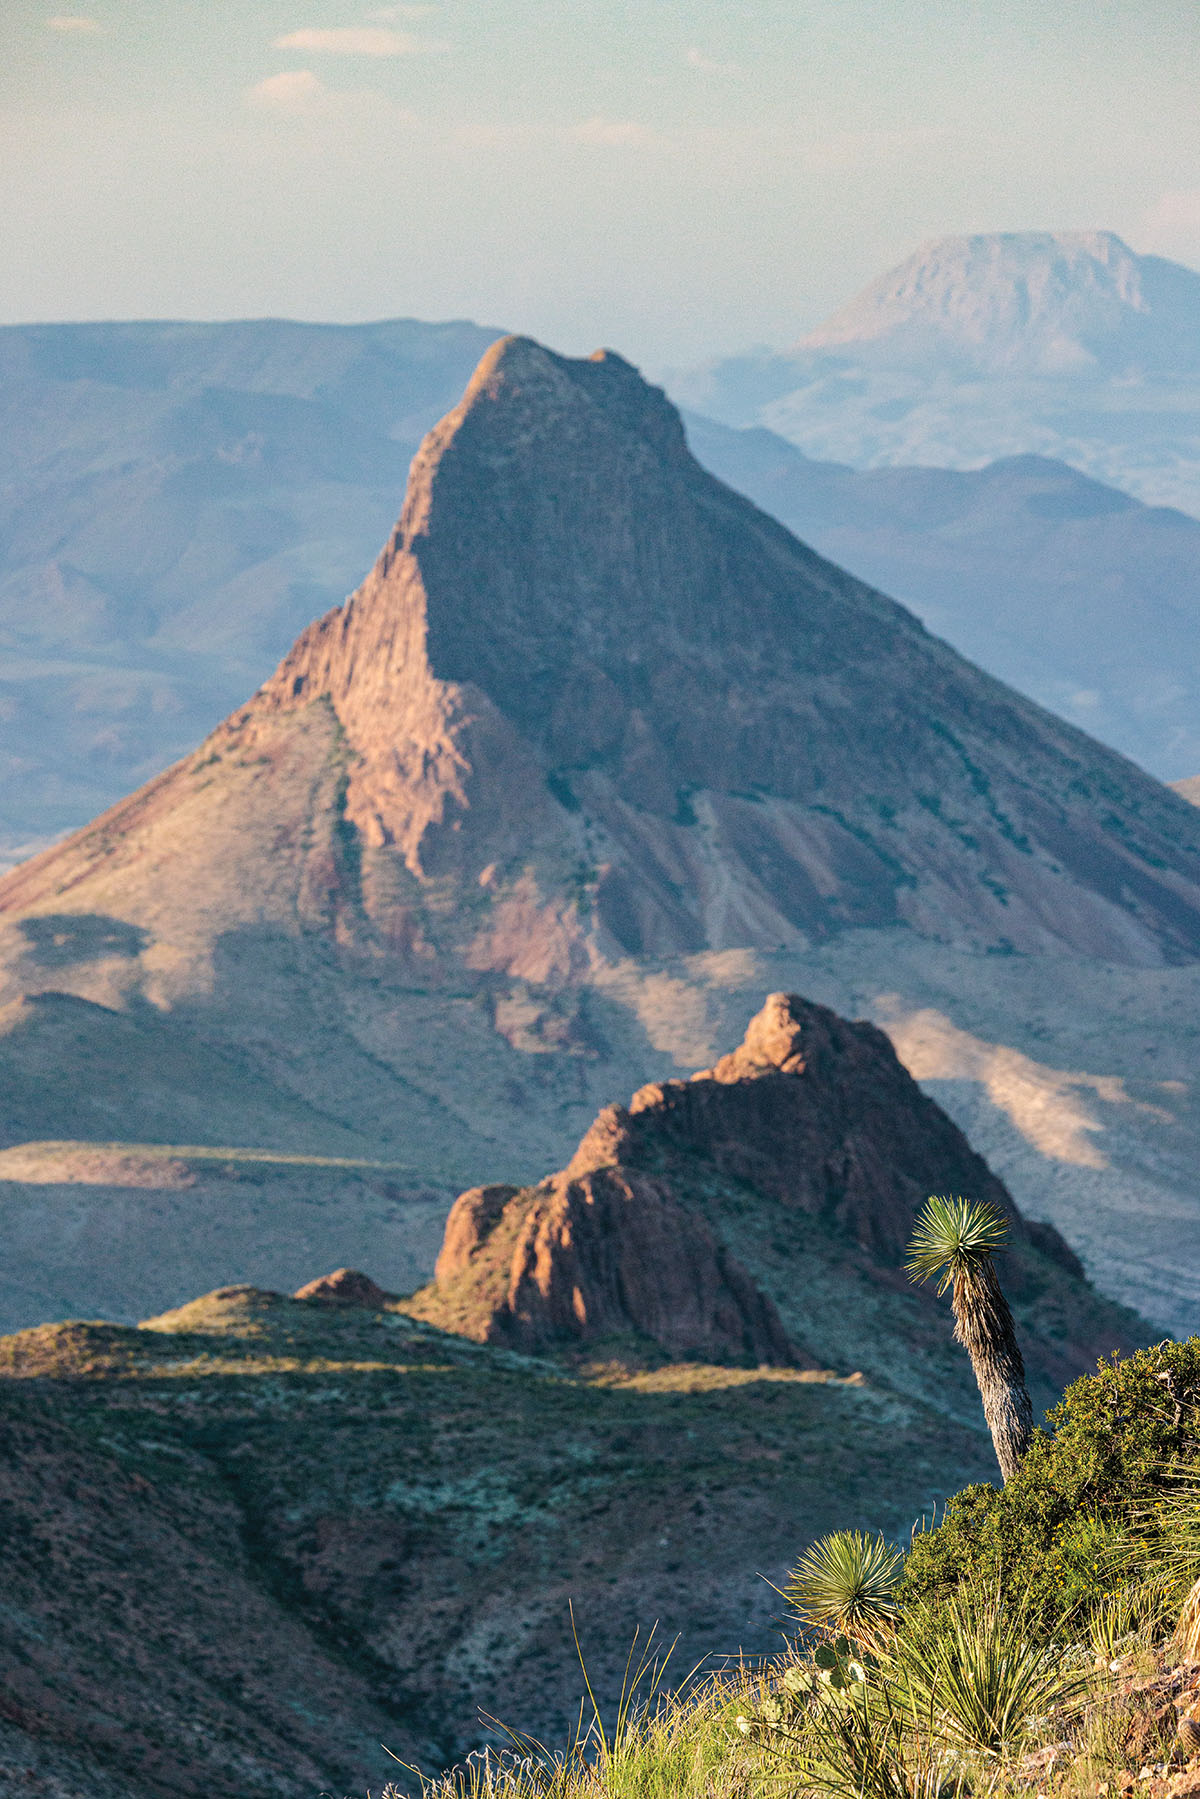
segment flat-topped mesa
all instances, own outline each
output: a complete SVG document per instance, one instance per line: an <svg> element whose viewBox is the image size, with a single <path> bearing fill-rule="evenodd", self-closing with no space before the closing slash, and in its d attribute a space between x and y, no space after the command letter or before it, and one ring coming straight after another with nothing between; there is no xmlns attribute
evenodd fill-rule
<svg viewBox="0 0 1200 1799"><path fill-rule="evenodd" d="M799 342L799 352L822 352L893 367L919 367L934 373L984 376L1193 378L1200 369L1197 322L1200 312L1200 275L1182 265L1135 253L1110 231L981 234L941 238L922 245L908 260L880 277Z"/></svg>
<svg viewBox="0 0 1200 1799"><path fill-rule="evenodd" d="M1033 1247L1058 1266L1054 1278L1083 1283L1079 1263L1052 1227L1026 1224L1006 1190L935 1102L922 1094L881 1032L790 994L775 993L754 1018L739 1049L690 1079L646 1086L624 1107L604 1108L565 1169L532 1188L482 1186L460 1196L450 1214L434 1283L413 1302L421 1315L473 1337L529 1350L578 1346L630 1332L671 1355L807 1366L829 1363L783 1324L775 1303L725 1241L722 1207L730 1200L813 1217L853 1261L894 1285L916 1211L930 1192L952 1191L990 1200L1008 1216L1016 1249ZM788 1279L802 1290L806 1271L799 1265Z"/></svg>

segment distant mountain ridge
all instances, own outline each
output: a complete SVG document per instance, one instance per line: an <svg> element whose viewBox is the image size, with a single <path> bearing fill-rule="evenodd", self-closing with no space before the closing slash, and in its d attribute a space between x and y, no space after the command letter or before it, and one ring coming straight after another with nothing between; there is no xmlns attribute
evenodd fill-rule
<svg viewBox="0 0 1200 1799"><path fill-rule="evenodd" d="M427 324L403 319L355 327L253 319L220 324L161 322L0 327L0 852L71 829L192 747L269 671L305 623L355 583L395 514L412 455L429 425L453 404L495 331L469 323Z"/></svg>
<svg viewBox="0 0 1200 1799"><path fill-rule="evenodd" d="M1200 517L1200 273L1161 258L1139 256L1111 232L985 234L936 240L875 281L787 352L765 350L719 360L669 380L676 401L733 426L764 424L815 457L866 467L915 463L968 470L1001 457L1031 453L1056 458L1153 504L1174 505Z"/></svg>
<svg viewBox="0 0 1200 1799"><path fill-rule="evenodd" d="M1122 378L1200 376L1200 274L1160 257L1135 255L1113 232L983 234L937 239L922 246L903 264L881 277L798 342L796 352L826 352L890 366L949 367L979 375L1022 374L1055 377L1099 374Z"/></svg>

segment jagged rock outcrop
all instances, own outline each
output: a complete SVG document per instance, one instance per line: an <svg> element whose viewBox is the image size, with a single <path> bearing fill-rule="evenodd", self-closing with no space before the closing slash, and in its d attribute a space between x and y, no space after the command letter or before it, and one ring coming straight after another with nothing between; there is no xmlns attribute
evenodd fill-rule
<svg viewBox="0 0 1200 1799"><path fill-rule="evenodd" d="M916 1209L931 1191L969 1192L998 1206L1022 1230L1015 1207L1005 1188L936 1102L921 1092L882 1031L866 1021L849 1022L828 1009L785 993L770 995L737 1049L690 1078L647 1085L634 1095L628 1107L606 1107L586 1134L566 1172L568 1176L609 1165L636 1169L655 1165L662 1157L700 1158L729 1180L744 1183L770 1200L824 1219L865 1249L894 1257L905 1245Z"/></svg>
<svg viewBox="0 0 1200 1799"><path fill-rule="evenodd" d="M435 1276L441 1299L424 1311L482 1340L530 1350L585 1344L631 1332L674 1356L786 1366L816 1364L792 1345L774 1306L699 1214L679 1201L668 1181L616 1166L573 1169L533 1189L486 1186L462 1194L452 1210Z"/></svg>
<svg viewBox="0 0 1200 1799"><path fill-rule="evenodd" d="M788 1330L771 1295L739 1259L728 1242L728 1209L811 1218L851 1266L894 1288L905 1285L899 1266L917 1209L930 1192L959 1192L990 1200L1008 1216L1018 1289L1030 1259L1051 1266L1050 1283L1083 1289L1083 1269L1053 1226L1024 1220L1004 1187L951 1121L903 1069L884 1033L793 995L775 992L752 1021L739 1048L689 1079L647 1085L625 1106L603 1109L566 1168L531 1189L495 1184L461 1194L450 1214L434 1283L412 1302L420 1315L481 1340L529 1350L584 1346L631 1331L671 1355L818 1367L832 1359L817 1343ZM785 1270L792 1294L802 1293L809 1271L802 1262ZM869 1337L875 1322L863 1314L858 1327Z"/></svg>

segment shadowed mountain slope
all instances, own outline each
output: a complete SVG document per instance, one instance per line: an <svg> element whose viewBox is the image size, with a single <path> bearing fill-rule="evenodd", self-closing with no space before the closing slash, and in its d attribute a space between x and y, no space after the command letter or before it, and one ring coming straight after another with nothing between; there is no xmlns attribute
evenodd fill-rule
<svg viewBox="0 0 1200 1799"><path fill-rule="evenodd" d="M616 954L799 943L854 925L904 924L934 938L1026 951L1061 949L1150 964L1200 952L1200 821L1179 797L965 663L900 607L820 559L694 463L674 409L615 355L575 363L516 338L489 350L460 406L425 439L396 531L359 593L304 632L276 675L195 754L88 829L0 882L4 913L90 910L129 921L148 933L143 969L167 926L175 957L206 953L222 926L315 927L372 953L563 982Z"/></svg>
<svg viewBox="0 0 1200 1799"><path fill-rule="evenodd" d="M5 1603L0 1621L0 1790L76 1799L271 1799L378 1792L399 1771L383 1747L432 1773L499 1733L480 1712L561 1743L578 1715L581 1681L573 1622L600 1702L615 1704L633 1632L658 1619L681 1674L707 1656L778 1651L780 1602L772 1589L811 1537L851 1521L899 1536L964 1480L989 1477L987 1438L936 1409L840 1373L687 1365L585 1372L448 1337L387 1307L338 1306L241 1287L221 1290L141 1326L61 1324L0 1339L0 1492L6 1525L0 1548Z"/></svg>
<svg viewBox="0 0 1200 1799"><path fill-rule="evenodd" d="M776 433L758 427L738 430L687 414L688 441L701 463L833 561L912 607L924 624L986 670L1165 780L1188 776L1200 761L1200 521L1171 507L1151 507L1045 456L1015 456L973 470L895 467L862 469L812 459Z"/></svg>

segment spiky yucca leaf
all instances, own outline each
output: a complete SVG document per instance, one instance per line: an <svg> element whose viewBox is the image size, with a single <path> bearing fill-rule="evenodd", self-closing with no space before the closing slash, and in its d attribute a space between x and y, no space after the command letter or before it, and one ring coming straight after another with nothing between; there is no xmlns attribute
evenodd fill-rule
<svg viewBox="0 0 1200 1799"><path fill-rule="evenodd" d="M963 1586L936 1607L910 1612L894 1646L895 1663L942 1732L966 1750L1006 1757L1024 1747L1040 1721L1052 1712L1075 1705L1084 1693L1091 1675L1070 1654L1038 1641L1021 1606L1006 1606L997 1590Z"/></svg>
<svg viewBox="0 0 1200 1799"><path fill-rule="evenodd" d="M871 1635L890 1622L896 1611L894 1592L902 1566L902 1556L880 1535L873 1537L865 1533L842 1530L817 1540L803 1555L789 1578L785 1594L794 1612L804 1624L834 1627L853 1635Z"/></svg>
<svg viewBox="0 0 1200 1799"><path fill-rule="evenodd" d="M1007 1219L988 1201L969 1200L959 1196L930 1196L914 1224L906 1270L912 1280L922 1282L939 1275L938 1294L944 1294L955 1282L1005 1245L1008 1233Z"/></svg>

